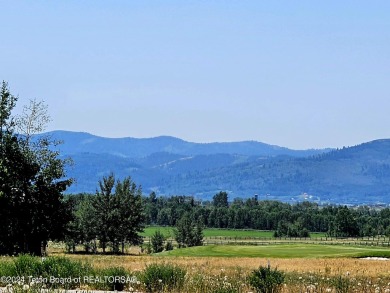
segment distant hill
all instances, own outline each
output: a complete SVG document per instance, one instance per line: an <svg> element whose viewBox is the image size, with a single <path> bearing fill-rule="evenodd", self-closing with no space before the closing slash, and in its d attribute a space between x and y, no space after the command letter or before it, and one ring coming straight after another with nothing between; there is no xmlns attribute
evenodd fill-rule
<svg viewBox="0 0 390 293"><path fill-rule="evenodd" d="M293 150L286 148L253 141L217 143L198 143L188 142L175 137L165 136L150 138L106 138L92 135L88 133L81 132L59 131L45 133L56 139L67 142L61 146L61 151L67 154L86 152L98 153L99 154L103 153L132 158L140 158L148 156L155 153L160 153L164 152L173 154L184 155L206 155L222 153L225 154L233 154L265 156L270 156L285 155L297 157L303 157L324 152L321 150Z"/></svg>
<svg viewBox="0 0 390 293"><path fill-rule="evenodd" d="M320 150L294 150L253 141L225 143L191 143L172 137L160 137L143 139L131 138L104 138L85 133L57 131L49 133L53 138L65 141L61 146L61 155L74 159L74 165L68 168L68 174L76 179L76 183L70 188L68 192L95 192L98 180L113 171L120 179L130 175L137 184L141 184L145 193L155 191L161 195L185 194L194 195L200 198L209 199L220 190L228 191L231 199L235 197L249 197L259 193L260 198L279 199L284 201L309 200L337 203L363 203L390 202L390 139L378 140L351 147L335 150L328 149Z"/></svg>
<svg viewBox="0 0 390 293"><path fill-rule="evenodd" d="M322 202L337 203L376 203L381 202L390 203L390 140L378 140L348 148L345 148L306 158L270 158L266 160L259 159L249 160L240 164L218 168L202 172L191 172L174 176L165 187L168 190L179 191L191 191L191 185L195 183L201 186L207 186L209 190L217 190L220 186L224 186L224 190L230 190L232 195L241 196L244 189L247 195L260 194L260 198L277 199L285 201L294 201L306 199Z"/></svg>

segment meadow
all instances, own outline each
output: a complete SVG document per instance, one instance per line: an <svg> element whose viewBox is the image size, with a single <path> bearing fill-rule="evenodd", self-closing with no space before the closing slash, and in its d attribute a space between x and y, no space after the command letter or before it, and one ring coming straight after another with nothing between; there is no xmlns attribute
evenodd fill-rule
<svg viewBox="0 0 390 293"><path fill-rule="evenodd" d="M263 238L273 238L274 234L274 231L254 230L250 229L246 230L238 229L226 229L208 228L203 230L204 237L207 239L209 238L222 237L227 237L234 238L245 239L252 238L250 239ZM140 234L145 237L150 237L157 231L159 231L167 237L170 238L174 236L174 232L172 227L160 226L150 226L145 228L143 233ZM325 238L327 233L320 233L316 232L310 234L310 238Z"/></svg>
<svg viewBox="0 0 390 293"><path fill-rule="evenodd" d="M280 286L276 286L274 292L370 292L374 293L385 292L390 292L390 265L389 260L369 257L390 257L390 249L383 247L313 244L296 243L292 244L278 244L262 246L220 245L212 245L180 249L149 255L141 253L140 249L136 247L129 247L126 255L78 254L66 254L63 245L53 242L50 246L50 256L45 260L37 257L33 262L27 258L18 265L19 275L23 269L28 268L28 275L37 272L44 274L41 270L36 269L40 264L49 261L50 272L65 277L69 274L77 278L77 274L86 275L96 278L108 275L126 275L130 281L124 284L123 289L130 292L166 292L211 293L256 292L250 281L251 277L260 266L266 267L270 266L283 274L283 281ZM94 283L82 282L69 288L88 290L109 290L114 288L112 283ZM17 261L17 257L3 257L0 263L1 274L6 276L10 264ZM36 290L38 285L34 283L34 288L27 284L29 291L15 285L12 292L41 292Z"/></svg>
<svg viewBox="0 0 390 293"><path fill-rule="evenodd" d="M125 284L113 283L107 279L103 283L86 281L72 284L61 284L57 287L50 284L35 283L14 285L10 291L10 284L1 283L4 292L41 292L41 288L50 289L46 292L54 292L57 288L91 290L124 290L130 292L217 293L280 292L286 293L317 292L368 292L373 293L390 292L390 248L381 246L372 246L378 239L365 239L367 245L352 245L358 239L337 239L330 241L321 233L310 239L288 239L284 242L277 238L273 238L270 231L213 229L205 229L205 241L237 238L245 241L263 239L262 246L253 241L250 245L227 245L225 240L223 245L209 245L171 250L153 254L147 254L139 247L126 247L126 255L100 254L83 254L80 246L77 254L67 254L63 243L49 243L49 261L46 265L47 273L36 267L43 266L47 261L41 258L23 259L16 269L10 269L10 264L18 262L18 257L3 257L0 261L0 272L2 276L16 274L21 275L26 268L26 277L35 274L46 275L53 274L60 278L70 275L76 280L79 275L82 281L85 277L93 279L127 275ZM278 286L273 275L270 278L273 291L257 291L253 284L253 275L260 270L260 265L263 269L269 267L284 277ZM148 227L143 234L146 242L157 229L168 238L173 238L173 229L166 227Z"/></svg>
<svg viewBox="0 0 390 293"><path fill-rule="evenodd" d="M159 255L174 257L181 256L218 257L243 257L266 258L307 258L352 257L390 257L390 249L381 247L352 246L334 245L312 244L299 244L281 244L258 246L223 245L213 245L193 247L185 249L177 249L160 253Z"/></svg>

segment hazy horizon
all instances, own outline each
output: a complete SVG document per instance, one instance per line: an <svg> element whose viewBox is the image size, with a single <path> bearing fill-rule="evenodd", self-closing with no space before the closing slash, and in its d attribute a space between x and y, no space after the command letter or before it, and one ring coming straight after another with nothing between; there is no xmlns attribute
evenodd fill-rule
<svg viewBox="0 0 390 293"><path fill-rule="evenodd" d="M390 74L390 1L329 1L321 3L308 1L293 2L289 1L268 2L250 1L111 1L6 1L0 1L2 7L0 14L5 25L0 29L3 39L0 49L0 79L8 82L12 93L19 96L18 110L31 99L36 98L47 103L53 120L47 131L61 129L86 132L103 137L152 137L167 135L193 142L222 142L251 140L296 149L342 148L377 139L390 138L389 92Z"/></svg>
<svg viewBox="0 0 390 293"><path fill-rule="evenodd" d="M169 135L163 135L165 134L160 135L143 137L127 136L111 136L99 135L91 132L85 131L77 131L62 129L56 129L50 130L40 133L43 134L58 131L81 133L91 134L90 135L103 138L114 139L130 138L139 139L146 139L162 137L170 137L192 143L202 144L221 143L225 143L248 142L257 142L267 144L273 146L283 147L288 148L292 150L299 150L322 149L334 149L346 147L351 147L362 144L378 140L385 140L390 138L377 138L372 140L366 141L362 141L356 144L352 145L346 145L338 147L328 147L316 148L312 147L306 148L291 148L287 146L282 145L278 145L264 141L255 140L251 139L243 140L219 141L211 141L203 142L188 140L184 139L180 137Z"/></svg>

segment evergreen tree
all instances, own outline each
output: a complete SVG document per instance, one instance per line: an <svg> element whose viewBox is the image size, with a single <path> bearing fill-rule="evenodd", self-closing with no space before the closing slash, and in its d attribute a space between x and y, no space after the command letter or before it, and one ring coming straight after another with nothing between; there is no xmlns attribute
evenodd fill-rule
<svg viewBox="0 0 390 293"><path fill-rule="evenodd" d="M203 224L199 221L194 221L191 217L189 213L185 213L181 219L177 223L176 228L174 231L176 240L179 246L180 247L184 247L201 246L203 243Z"/></svg>
<svg viewBox="0 0 390 293"><path fill-rule="evenodd" d="M151 238L151 244L153 253L157 253L162 252L164 248L164 244L165 238L163 234L159 231L155 231Z"/></svg>

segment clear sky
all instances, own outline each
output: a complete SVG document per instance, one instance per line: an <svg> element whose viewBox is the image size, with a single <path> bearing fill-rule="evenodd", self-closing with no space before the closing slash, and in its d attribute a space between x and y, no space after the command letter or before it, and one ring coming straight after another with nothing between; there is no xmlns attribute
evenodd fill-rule
<svg viewBox="0 0 390 293"><path fill-rule="evenodd" d="M19 107L34 98L46 101L53 120L48 130L58 129L88 132L107 137L146 137L169 135L196 142L255 140L297 149L348 146L379 138L390 138L390 1L308 1L186 0L169 1L126 0L6 1L0 0L0 79L8 81L11 91L19 97Z"/></svg>

